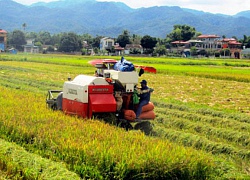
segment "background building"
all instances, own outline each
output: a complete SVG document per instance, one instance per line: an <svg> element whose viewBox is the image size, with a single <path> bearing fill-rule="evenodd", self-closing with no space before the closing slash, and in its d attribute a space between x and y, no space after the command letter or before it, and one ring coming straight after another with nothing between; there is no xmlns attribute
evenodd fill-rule
<svg viewBox="0 0 250 180"><path fill-rule="evenodd" d="M34 39L29 39L28 38L27 43L24 47L24 52L27 53L39 53L39 47L34 45Z"/></svg>
<svg viewBox="0 0 250 180"><path fill-rule="evenodd" d="M2 29L0 29L0 51L5 51L6 50L7 42L7 31L6 31Z"/></svg>
<svg viewBox="0 0 250 180"><path fill-rule="evenodd" d="M107 37L103 38L100 40L100 50L102 51L107 50L108 51L112 49L113 46L114 48L115 41L114 43L114 39Z"/></svg>

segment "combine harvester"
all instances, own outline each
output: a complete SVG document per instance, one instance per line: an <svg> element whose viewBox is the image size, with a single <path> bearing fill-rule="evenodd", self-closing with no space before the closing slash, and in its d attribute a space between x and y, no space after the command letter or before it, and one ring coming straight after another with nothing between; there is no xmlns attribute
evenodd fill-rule
<svg viewBox="0 0 250 180"><path fill-rule="evenodd" d="M116 124L127 129L132 129L133 127L130 123L135 122L133 123L151 120L155 119L154 106L151 102L143 107L141 116L137 120L135 114L137 106L134 102L134 98L136 95L138 80L140 75L144 74L144 71L152 73L156 73L156 68L145 66L137 66L127 61L122 57L120 61L118 61L111 59L98 59L88 62L97 68L94 76L84 75L77 75L72 81L69 79L64 83L63 90L49 90L46 101L48 107L54 110L61 110L67 114L74 115L84 118L91 118L95 115L113 113L116 117ZM56 94L56 98L52 95Z"/></svg>

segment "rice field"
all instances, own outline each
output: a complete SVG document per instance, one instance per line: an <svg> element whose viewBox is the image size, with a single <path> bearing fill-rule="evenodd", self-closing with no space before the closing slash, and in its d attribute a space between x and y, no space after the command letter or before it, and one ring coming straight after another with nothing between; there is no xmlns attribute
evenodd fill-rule
<svg viewBox="0 0 250 180"><path fill-rule="evenodd" d="M89 179L250 179L250 95L250 60L184 59L148 58L124 57L135 64L152 66L157 68L157 74L145 73L141 78L146 79L151 87L155 89L151 100L155 105L156 119L148 124L150 132L146 133L136 130L127 131L97 119L83 119L65 115L61 112L55 112L46 108L45 100L47 91L51 89L60 90L65 80L69 77L73 78L79 74L93 75L95 68L89 65L87 61L98 58L115 58L119 61L120 57L100 57L57 55L34 55L20 54L16 55L0 54L0 102L1 106L0 119L0 142L5 143L11 150L18 149L17 154L11 153L7 160L5 159L6 149L0 148L4 155L0 156L0 169L6 178L46 179L43 173L48 169L38 163L49 163L48 167L55 166L77 178ZM40 169L31 168L26 164L37 162ZM55 179L59 179L60 174L64 179L67 175L54 173ZM16 156L24 158L15 162ZM29 156L34 157L34 160L28 161ZM56 171L52 167L51 174Z"/></svg>

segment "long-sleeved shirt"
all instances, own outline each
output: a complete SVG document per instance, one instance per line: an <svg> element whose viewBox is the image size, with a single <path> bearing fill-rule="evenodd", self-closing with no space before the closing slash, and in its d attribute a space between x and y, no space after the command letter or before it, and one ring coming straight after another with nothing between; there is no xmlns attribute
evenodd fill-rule
<svg viewBox="0 0 250 180"><path fill-rule="evenodd" d="M141 90L141 94L139 94L140 100L140 102L144 100L149 102L150 100L150 90L148 86L144 86L146 87L142 87Z"/></svg>

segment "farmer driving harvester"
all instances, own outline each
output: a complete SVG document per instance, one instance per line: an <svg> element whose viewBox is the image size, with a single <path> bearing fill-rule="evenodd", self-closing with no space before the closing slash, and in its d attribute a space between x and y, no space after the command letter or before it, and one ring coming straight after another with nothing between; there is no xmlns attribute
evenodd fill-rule
<svg viewBox="0 0 250 180"><path fill-rule="evenodd" d="M136 112L136 119L139 119L140 114L141 116L142 108L143 106L148 104L150 101L150 95L152 91L153 93L153 89L148 87L147 85L147 81L145 80L143 80L139 83L141 84L141 88L139 89L137 89L138 94L139 98L139 102Z"/></svg>

